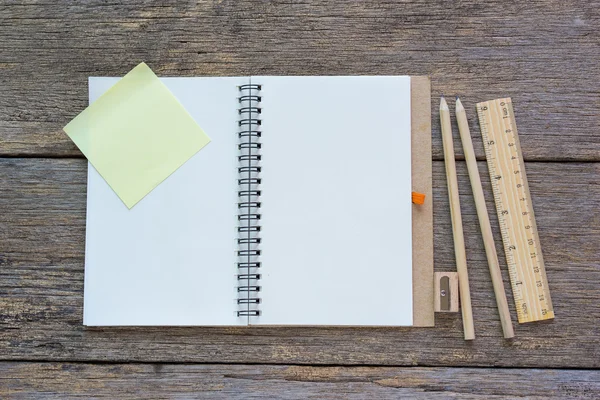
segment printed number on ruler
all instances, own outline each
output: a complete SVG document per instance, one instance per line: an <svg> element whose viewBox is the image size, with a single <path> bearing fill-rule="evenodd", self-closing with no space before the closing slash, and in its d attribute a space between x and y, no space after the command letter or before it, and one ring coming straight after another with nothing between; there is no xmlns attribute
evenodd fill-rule
<svg viewBox="0 0 600 400"><path fill-rule="evenodd" d="M544 263L521 150L511 99L505 98L476 104L495 201L518 317L519 323L550 319L555 318L547 282Z"/></svg>

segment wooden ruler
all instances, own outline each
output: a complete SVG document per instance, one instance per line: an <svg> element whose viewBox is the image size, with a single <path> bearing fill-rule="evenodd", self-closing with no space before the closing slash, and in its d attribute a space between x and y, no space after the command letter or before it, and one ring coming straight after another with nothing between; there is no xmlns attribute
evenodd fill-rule
<svg viewBox="0 0 600 400"><path fill-rule="evenodd" d="M555 318L549 291L541 248L527 179L511 99L505 98L476 104L495 201L517 312L519 323L550 319Z"/></svg>

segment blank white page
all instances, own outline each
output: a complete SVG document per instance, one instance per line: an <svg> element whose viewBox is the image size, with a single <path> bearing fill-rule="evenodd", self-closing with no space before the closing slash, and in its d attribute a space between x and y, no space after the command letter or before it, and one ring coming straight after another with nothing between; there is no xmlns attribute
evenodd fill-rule
<svg viewBox="0 0 600 400"><path fill-rule="evenodd" d="M129 211L123 203L90 164L88 168L88 191L84 302L84 325L232 325L247 324L247 318L237 318L235 250L237 203L237 155L238 85L248 83L248 78L166 78L162 80L208 135L212 141L158 186ZM116 82L117 78L90 78L90 103Z"/></svg>
<svg viewBox="0 0 600 400"><path fill-rule="evenodd" d="M251 319L251 324L332 325L385 326L412 325L411 141L410 98L410 77L381 77L251 77L252 83L262 84L262 188L261 316Z"/></svg>

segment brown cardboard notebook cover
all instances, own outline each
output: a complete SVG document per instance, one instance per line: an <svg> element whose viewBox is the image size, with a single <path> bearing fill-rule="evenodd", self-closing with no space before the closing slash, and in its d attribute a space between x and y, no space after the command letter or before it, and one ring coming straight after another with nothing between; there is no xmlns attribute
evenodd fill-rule
<svg viewBox="0 0 600 400"><path fill-rule="evenodd" d="M422 327L434 327L433 266L433 245L432 168L431 137L431 102L430 81L429 77L421 76L411 76L411 90L412 174L412 190L426 195L425 204L412 206L412 225L413 233L412 237L413 257L413 326Z"/></svg>

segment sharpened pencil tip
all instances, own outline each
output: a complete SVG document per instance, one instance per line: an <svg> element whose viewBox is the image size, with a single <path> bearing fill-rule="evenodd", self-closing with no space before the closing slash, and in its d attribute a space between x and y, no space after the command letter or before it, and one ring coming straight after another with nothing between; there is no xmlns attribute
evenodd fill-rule
<svg viewBox="0 0 600 400"><path fill-rule="evenodd" d="M444 94L442 92L441 97L441 98L445 98Z"/></svg>
<svg viewBox="0 0 600 400"><path fill-rule="evenodd" d="M456 101L459 101L460 100L458 95L456 95L455 98Z"/></svg>
<svg viewBox="0 0 600 400"><path fill-rule="evenodd" d="M444 96L441 96L440 101L440 110L448 110L448 107L447 102Z"/></svg>

